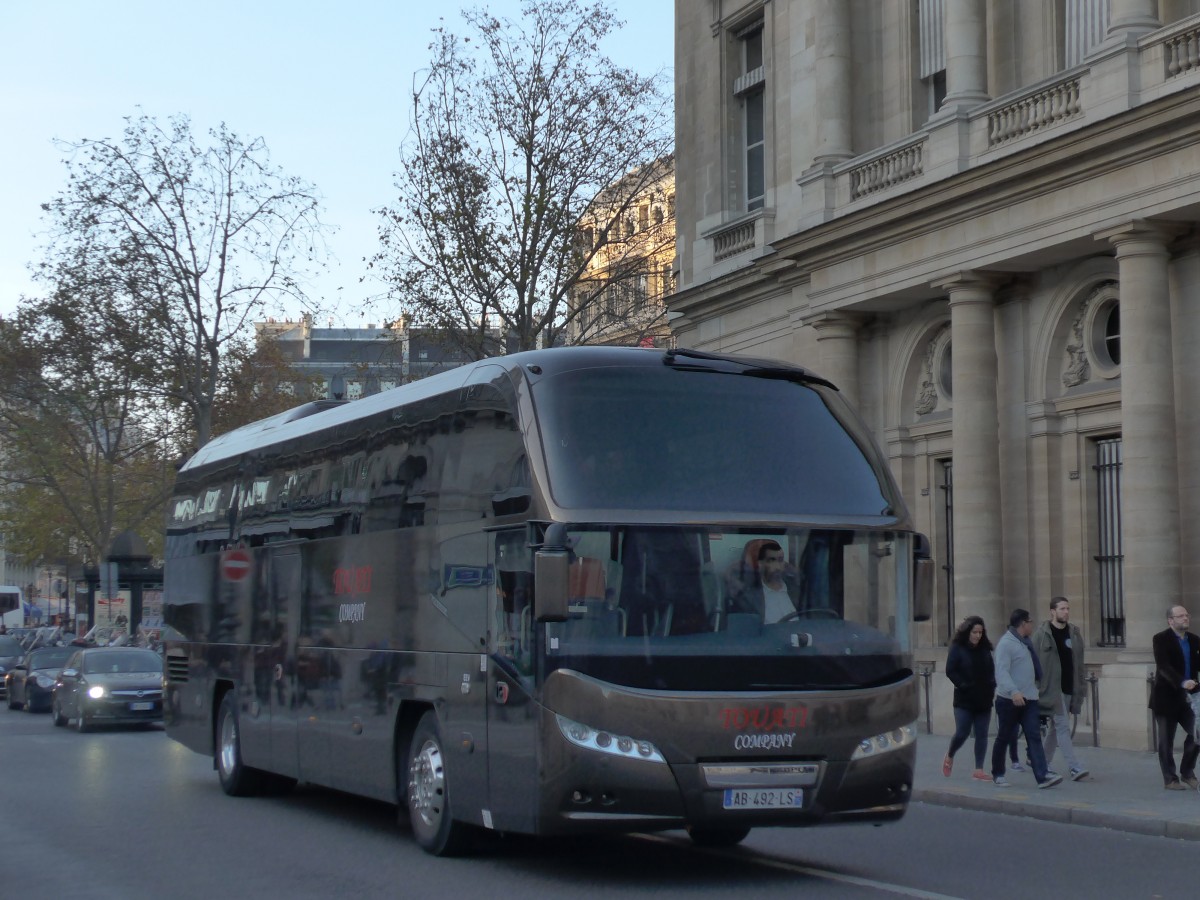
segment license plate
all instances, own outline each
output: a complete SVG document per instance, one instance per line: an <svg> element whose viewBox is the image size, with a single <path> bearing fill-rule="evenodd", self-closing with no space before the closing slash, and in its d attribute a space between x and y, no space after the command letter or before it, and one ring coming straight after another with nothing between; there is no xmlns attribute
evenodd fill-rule
<svg viewBox="0 0 1200 900"><path fill-rule="evenodd" d="M723 796L723 809L798 809L803 807L803 788L780 788L778 789L725 789Z"/></svg>
<svg viewBox="0 0 1200 900"><path fill-rule="evenodd" d="M131 711L139 711L152 710L154 706L153 702L145 701L139 702L132 702L128 705Z"/></svg>

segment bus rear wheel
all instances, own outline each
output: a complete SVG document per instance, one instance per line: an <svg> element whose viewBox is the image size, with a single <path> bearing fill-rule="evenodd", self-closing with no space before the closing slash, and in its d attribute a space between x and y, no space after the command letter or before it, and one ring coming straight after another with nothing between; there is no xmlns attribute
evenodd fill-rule
<svg viewBox="0 0 1200 900"><path fill-rule="evenodd" d="M407 768L407 782L406 801L408 817L415 840L425 851L438 856L454 856L465 852L470 842L469 826L453 819L446 761L435 713L429 711L422 716L413 734Z"/></svg>
<svg viewBox="0 0 1200 900"><path fill-rule="evenodd" d="M688 827L687 831L693 843L698 846L715 848L722 847L731 847L743 841L749 834L751 829L747 827L740 827L722 828Z"/></svg>
<svg viewBox="0 0 1200 900"><path fill-rule="evenodd" d="M261 786L261 772L243 764L240 743L240 731L237 712L237 705L233 690L224 694L219 708L216 725L215 762L221 786L225 793L231 796L249 796L258 792Z"/></svg>

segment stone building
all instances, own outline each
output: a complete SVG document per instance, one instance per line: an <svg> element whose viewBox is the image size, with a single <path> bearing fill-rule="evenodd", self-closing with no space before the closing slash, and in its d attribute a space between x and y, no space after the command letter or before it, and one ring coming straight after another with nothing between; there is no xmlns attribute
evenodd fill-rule
<svg viewBox="0 0 1200 900"><path fill-rule="evenodd" d="M631 174L598 194L580 224L580 250L587 260L584 273L570 294L571 317L567 329L567 343L670 347L672 342L666 315L666 299L674 291L675 221L674 158L668 155Z"/></svg>
<svg viewBox="0 0 1200 900"><path fill-rule="evenodd" d="M275 340L283 357L303 379L303 383L295 387L297 394L311 391L313 399L338 397L353 400L469 362L471 358L435 329L410 326L402 320L377 327L373 324L354 328L316 327L310 314L305 313L297 320L271 318L255 324L256 338Z"/></svg>
<svg viewBox="0 0 1200 900"><path fill-rule="evenodd" d="M950 721L950 685L941 674L948 635L965 614L981 614L995 640L1018 605L1045 619L1050 596L1066 595L1086 639L1089 668L1098 676L1100 738L1107 746L1147 747L1150 640L1174 603L1200 608L1200 68L1200 1L1184 0L676 0L676 150L678 293L669 301L679 345L781 358L806 365L838 384L871 425L941 566L934 619L917 627L917 660L934 667L932 714L944 729Z"/></svg>

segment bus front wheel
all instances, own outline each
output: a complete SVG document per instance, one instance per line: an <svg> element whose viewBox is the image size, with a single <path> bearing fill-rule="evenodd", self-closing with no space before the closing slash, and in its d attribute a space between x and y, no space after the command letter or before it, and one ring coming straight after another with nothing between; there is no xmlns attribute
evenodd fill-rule
<svg viewBox="0 0 1200 900"><path fill-rule="evenodd" d="M451 813L451 798L445 754L435 713L428 711L420 719L413 735L407 768L407 813L415 840L425 851L438 856L453 856L466 851L470 838L468 825L454 820Z"/></svg>
<svg viewBox="0 0 1200 900"><path fill-rule="evenodd" d="M257 793L260 787L260 772L243 764L240 743L240 732L234 691L227 691L222 698L217 717L216 728L215 762L221 786L225 793L232 796L247 796Z"/></svg>

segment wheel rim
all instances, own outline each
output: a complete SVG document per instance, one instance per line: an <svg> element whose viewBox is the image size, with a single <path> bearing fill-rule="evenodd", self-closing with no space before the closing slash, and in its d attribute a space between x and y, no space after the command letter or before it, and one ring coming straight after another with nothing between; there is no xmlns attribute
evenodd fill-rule
<svg viewBox="0 0 1200 900"><path fill-rule="evenodd" d="M445 809L445 782L444 763L441 748L435 741L427 740L412 760L409 771L408 792L408 803L414 829L429 837L435 836L440 828Z"/></svg>
<svg viewBox="0 0 1200 900"><path fill-rule="evenodd" d="M238 752L237 747L238 741L237 724L234 716L226 714L222 719L219 740L218 764L222 778L228 778L234 770L237 764Z"/></svg>

